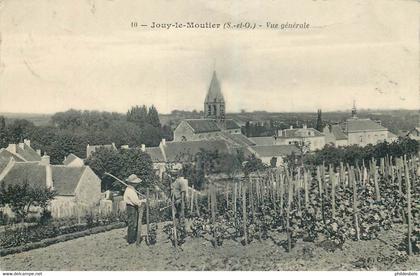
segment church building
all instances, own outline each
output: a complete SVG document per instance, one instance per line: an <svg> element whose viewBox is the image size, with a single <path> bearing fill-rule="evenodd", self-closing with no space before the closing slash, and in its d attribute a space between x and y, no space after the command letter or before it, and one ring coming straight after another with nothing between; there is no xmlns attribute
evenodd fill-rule
<svg viewBox="0 0 420 276"><path fill-rule="evenodd" d="M225 109L226 105L221 89L220 83L218 79L215 71L214 71L207 94L204 101L204 118L200 119L186 119L181 122L174 131L174 142L188 141L211 140L224 139L224 136L231 134L241 134L241 128L233 119L226 119Z"/></svg>

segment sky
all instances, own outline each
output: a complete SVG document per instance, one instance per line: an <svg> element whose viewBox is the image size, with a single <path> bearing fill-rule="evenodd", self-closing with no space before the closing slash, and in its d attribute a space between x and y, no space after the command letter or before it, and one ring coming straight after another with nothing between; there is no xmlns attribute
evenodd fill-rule
<svg viewBox="0 0 420 276"><path fill-rule="evenodd" d="M216 70L226 102L226 112L263 110L273 112L284 112L349 110L355 100L358 108L385 109L420 109L419 80L419 5L416 1L363 0L359 1L340 0L246 1L159 0L155 1L113 0L84 0L64 1L42 0L2 0L0 4L0 112L51 113L72 108L124 112L134 105L155 105L160 113L169 113L172 109L201 110L213 71ZM186 22L206 23L253 22L264 25L268 22L281 24L286 22L309 23L309 29L208 30L186 29L153 30L147 27L130 28L133 20L140 24Z"/></svg>

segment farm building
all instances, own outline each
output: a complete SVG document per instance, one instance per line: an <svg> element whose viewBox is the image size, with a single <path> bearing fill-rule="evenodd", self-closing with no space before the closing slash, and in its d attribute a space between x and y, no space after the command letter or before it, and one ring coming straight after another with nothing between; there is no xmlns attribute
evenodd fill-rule
<svg viewBox="0 0 420 276"><path fill-rule="evenodd" d="M95 152L99 149L102 148L104 148L112 150L117 150L115 143L111 143L113 144L101 145L90 145L88 144L86 148L86 158L88 158Z"/></svg>
<svg viewBox="0 0 420 276"><path fill-rule="evenodd" d="M251 147L254 152L255 152L255 156L260 159L264 163L270 166L272 158L275 158L276 162L276 166L279 166L283 164L284 158L290 155L294 154L299 155L300 153L299 149L294 145L257 145L259 146L255 146Z"/></svg>
<svg viewBox="0 0 420 276"><path fill-rule="evenodd" d="M63 165L71 167L80 167L84 166L84 160L75 155L75 154L72 153L65 157L65 158L63 162Z"/></svg>
<svg viewBox="0 0 420 276"><path fill-rule="evenodd" d="M348 138L346 134L344 132L339 124L330 124L326 126L325 126L323 130L323 134L325 135L325 143L328 144L336 146L336 147L341 146L347 146L348 144Z"/></svg>
<svg viewBox="0 0 420 276"><path fill-rule="evenodd" d="M16 144L9 144L7 148L3 149L0 150L0 156L7 157L12 157L17 161L40 161L41 159L41 151L39 150L34 150L31 146L31 141L28 139L24 139L24 142Z"/></svg>
<svg viewBox="0 0 420 276"><path fill-rule="evenodd" d="M53 217L62 217L75 215L75 210L88 209L99 204L101 197L101 182L99 178L90 168L89 166L71 167L63 165L51 165L49 161L49 156L43 155L40 161L21 162L13 160L14 158L0 162L0 182L3 182L6 186L11 185L21 185L26 182L29 185L41 185L46 187L50 187L58 193L55 198L51 203L50 207Z"/></svg>

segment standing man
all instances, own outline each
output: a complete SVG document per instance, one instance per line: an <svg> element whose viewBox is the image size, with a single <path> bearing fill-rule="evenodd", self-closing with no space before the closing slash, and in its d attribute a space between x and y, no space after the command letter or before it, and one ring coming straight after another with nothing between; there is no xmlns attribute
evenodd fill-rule
<svg viewBox="0 0 420 276"><path fill-rule="evenodd" d="M138 224L138 220L142 218L143 210L145 204L145 200L140 200L135 189L132 185L134 184L138 184L143 181L134 174L131 174L126 180L128 185L124 193L123 198L126 204L127 210L128 219L127 242L130 244L134 243L138 240L139 243L142 236L138 237L139 226L141 230L141 225Z"/></svg>
<svg viewBox="0 0 420 276"><path fill-rule="evenodd" d="M178 170L177 173L177 177L175 181L171 183L171 196L173 196L177 215L178 219L184 218L184 211L181 206L182 198L184 199L184 204L185 202L186 193L188 189L188 180L183 177L183 173L182 170Z"/></svg>

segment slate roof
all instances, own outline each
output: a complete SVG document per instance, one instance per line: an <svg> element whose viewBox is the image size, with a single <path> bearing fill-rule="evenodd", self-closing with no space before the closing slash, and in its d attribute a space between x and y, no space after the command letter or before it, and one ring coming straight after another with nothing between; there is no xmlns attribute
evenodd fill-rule
<svg viewBox="0 0 420 276"><path fill-rule="evenodd" d="M2 148L1 150L0 148L0 160L9 160L10 158L14 158L15 161L24 161L21 157L11 152L6 149Z"/></svg>
<svg viewBox="0 0 420 276"><path fill-rule="evenodd" d="M231 119L226 119L225 122L225 128L230 130L233 129L239 129L241 128L235 120Z"/></svg>
<svg viewBox="0 0 420 276"><path fill-rule="evenodd" d="M148 147L150 148L146 148L146 153L149 154L152 160L152 162L165 162L165 159L163 154L160 148L161 147Z"/></svg>
<svg viewBox="0 0 420 276"><path fill-rule="evenodd" d="M205 103L212 102L224 102L224 98L222 93L221 90L220 84L216 74L216 71L214 71L212 77L208 91L208 92L205 99Z"/></svg>
<svg viewBox="0 0 420 276"><path fill-rule="evenodd" d="M331 131L334 136L336 140L347 140L348 137L347 136L343 131L339 125L332 125L331 127Z"/></svg>
<svg viewBox="0 0 420 276"><path fill-rule="evenodd" d="M386 130L388 129L378 123L373 121L370 119L351 118L346 121L346 129L348 133L352 132L375 131Z"/></svg>
<svg viewBox="0 0 420 276"><path fill-rule="evenodd" d="M46 170L45 166L37 164L39 162L16 162L14 165L6 175L3 180L6 186L11 185L21 185L27 182L31 186L35 185L46 186Z"/></svg>
<svg viewBox="0 0 420 276"><path fill-rule="evenodd" d="M70 153L63 162L63 165L67 165L74 161L74 160L79 159L80 159L79 157L72 153Z"/></svg>
<svg viewBox="0 0 420 276"><path fill-rule="evenodd" d="M184 121L189 124L195 133L199 133L214 132L221 131L215 120L209 119L188 119Z"/></svg>
<svg viewBox="0 0 420 276"><path fill-rule="evenodd" d="M267 157L282 156L286 156L290 155L294 152L295 154L299 154L299 149L294 145L272 145L268 146L257 146L251 147L258 155L260 157Z"/></svg>
<svg viewBox="0 0 420 276"><path fill-rule="evenodd" d="M259 146L262 145L268 146L269 145L274 145L275 138L272 136L268 136L264 137L251 137L248 139L252 140L255 144Z"/></svg>
<svg viewBox="0 0 420 276"><path fill-rule="evenodd" d="M78 167L56 166L51 166L52 172L53 185L58 194L63 196L68 195L74 195L78 184L80 180L82 175L86 169L86 166L82 167Z"/></svg>
<svg viewBox="0 0 420 276"><path fill-rule="evenodd" d="M220 153L230 153L229 148L225 140L208 140L206 141L196 141L174 142L166 142L164 149L167 161L170 162L177 162L192 161L197 153L199 153L202 149L210 151L214 151L216 150Z"/></svg>
<svg viewBox="0 0 420 276"><path fill-rule="evenodd" d="M16 145L16 152L19 156L23 157L26 161L40 161L41 159L41 157L34 149L27 145L23 143L23 148L22 148L18 145Z"/></svg>

